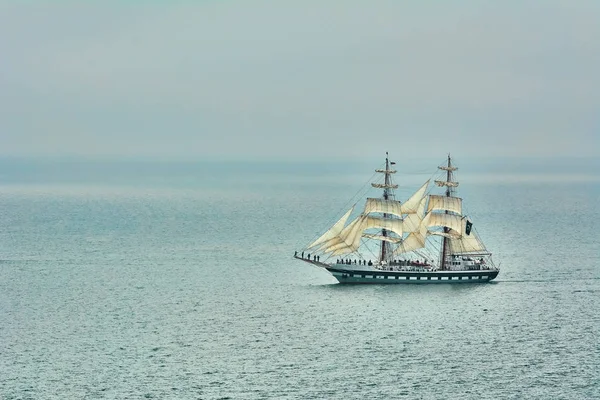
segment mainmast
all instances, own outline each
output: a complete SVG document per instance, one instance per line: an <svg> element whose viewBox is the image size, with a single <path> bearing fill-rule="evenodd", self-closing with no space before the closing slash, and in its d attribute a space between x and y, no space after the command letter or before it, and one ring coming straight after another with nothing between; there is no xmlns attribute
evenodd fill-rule
<svg viewBox="0 0 600 400"><path fill-rule="evenodd" d="M453 172L457 169L452 166L450 154L448 154L447 165L446 167L437 167L442 170L446 170L446 181L436 182L439 186L446 186L446 191L445 193L446 197L451 197L453 193L455 187L458 186L458 182L453 182ZM440 269L442 270L446 269L446 258L448 251L448 238L445 236L443 236L442 248L441 250ZM450 231L448 227L444 227L444 233L448 233ZM445 214L449 213L446 209Z"/></svg>
<svg viewBox="0 0 600 400"><path fill-rule="evenodd" d="M394 165L396 163L392 162L390 164L389 158L388 152L386 152L386 157L385 168L383 171L379 169L375 171L377 172L385 174L384 184L372 184L373 187L379 188L383 188L383 199L386 200L393 199L394 197L393 189L397 188L398 185L393 184L391 179L391 175L397 171L390 169L390 165ZM381 242L381 248L380 252L379 261L386 261L386 259L391 252L389 241L383 240ZM381 232L383 237L388 237L388 231L384 228ZM390 215L386 213L383 213L383 218L386 219L390 217Z"/></svg>

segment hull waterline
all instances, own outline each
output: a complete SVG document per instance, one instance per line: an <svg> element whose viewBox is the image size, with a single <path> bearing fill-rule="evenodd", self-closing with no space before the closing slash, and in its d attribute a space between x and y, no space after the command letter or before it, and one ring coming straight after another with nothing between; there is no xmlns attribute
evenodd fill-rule
<svg viewBox="0 0 600 400"><path fill-rule="evenodd" d="M348 284L438 284L471 283L486 283L491 281L497 277L499 270L448 271L419 272L415 271L395 271L351 270L329 267L324 268L337 279L339 283Z"/></svg>
<svg viewBox="0 0 600 400"><path fill-rule="evenodd" d="M452 270L438 271L411 271L401 270L399 271L381 270L373 268L367 269L345 268L344 264L328 264L295 256L294 258L324 269L337 279L339 283L346 284L439 284L486 283L495 279L499 273L499 269L462 270L450 271Z"/></svg>

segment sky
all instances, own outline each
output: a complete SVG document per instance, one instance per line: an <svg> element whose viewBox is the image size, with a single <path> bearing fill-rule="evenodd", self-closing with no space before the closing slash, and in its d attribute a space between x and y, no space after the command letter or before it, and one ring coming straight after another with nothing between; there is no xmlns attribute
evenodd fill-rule
<svg viewBox="0 0 600 400"><path fill-rule="evenodd" d="M348 0L60 1L0 0L0 156L67 157L142 157L172 159L210 159L279 160L371 158L388 151L397 157L442 156L449 152L461 157L556 156L599 157L600 149L600 0L415 1L385 0L362 1Z"/></svg>

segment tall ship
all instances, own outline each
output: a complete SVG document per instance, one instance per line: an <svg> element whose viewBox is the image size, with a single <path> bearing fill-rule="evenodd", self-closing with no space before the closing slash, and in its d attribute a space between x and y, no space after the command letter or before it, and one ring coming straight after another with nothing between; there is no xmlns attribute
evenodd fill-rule
<svg viewBox="0 0 600 400"><path fill-rule="evenodd" d="M371 187L384 191L380 197L361 198L355 203L325 232L310 244L294 254L294 258L329 271L340 283L349 284L382 283L387 284L482 283L496 279L500 269L493 264L491 252L486 248L470 218L463 210L463 198L455 196L460 183L453 178L458 168L453 165L450 155L445 163L438 168L439 179L432 178L428 180L404 202L397 200L395 191L398 187L391 177L397 172L387 153L384 166L376 171L380 178ZM442 193L431 193L433 188L440 188Z"/></svg>

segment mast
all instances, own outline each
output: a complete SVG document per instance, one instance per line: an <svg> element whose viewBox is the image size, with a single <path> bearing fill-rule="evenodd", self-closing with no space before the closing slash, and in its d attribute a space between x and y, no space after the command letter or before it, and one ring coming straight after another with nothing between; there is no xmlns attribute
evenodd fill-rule
<svg viewBox="0 0 600 400"><path fill-rule="evenodd" d="M452 173L454 169L452 167L450 154L448 154L447 166L446 170L447 174L446 179L446 194L445 192L446 197L450 197L452 195L453 187L450 183L452 182ZM443 236L442 253L440 263L440 269L445 271L446 267L446 260L448 243L447 242L448 240L446 236ZM450 228L444 227L444 233L448 233ZM448 211L446 209L445 214L448 214Z"/></svg>
<svg viewBox="0 0 600 400"><path fill-rule="evenodd" d="M391 179L391 175L397 171L390 169L390 165L394 165L395 163L389 161L389 156L387 151L386 156L385 169L381 170L381 169L376 170L376 172L383 173L385 174L384 184L372 184L372 187L383 188L383 199L386 200L393 199L394 197L393 189L397 188L398 185L393 184ZM389 254L391 254L388 241L382 239L381 244L381 248L379 256L379 261L385 261ZM384 228L381 232L383 237L388 237L388 231ZM383 218L385 219L390 218L390 215L386 213L383 213Z"/></svg>
<svg viewBox="0 0 600 400"><path fill-rule="evenodd" d="M383 195L384 200L388 200L389 196L389 191L388 193L389 188L387 187L390 183L389 165L388 152L386 152L385 183L386 187L384 188ZM385 260L386 254L386 250L387 242L382 239L381 243L380 262ZM382 228L382 236L385 237L387 236L387 230ZM388 214L384 213L382 218L386 219L388 216Z"/></svg>

